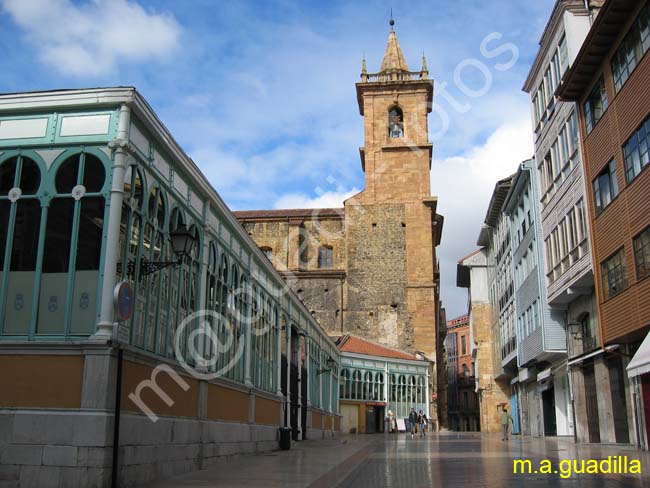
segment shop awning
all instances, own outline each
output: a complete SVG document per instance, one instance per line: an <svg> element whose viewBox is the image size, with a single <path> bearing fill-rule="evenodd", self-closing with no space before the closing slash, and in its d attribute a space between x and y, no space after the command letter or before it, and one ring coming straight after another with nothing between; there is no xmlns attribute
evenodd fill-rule
<svg viewBox="0 0 650 488"><path fill-rule="evenodd" d="M635 377L646 373L650 373L650 333L648 333L627 367L628 377Z"/></svg>

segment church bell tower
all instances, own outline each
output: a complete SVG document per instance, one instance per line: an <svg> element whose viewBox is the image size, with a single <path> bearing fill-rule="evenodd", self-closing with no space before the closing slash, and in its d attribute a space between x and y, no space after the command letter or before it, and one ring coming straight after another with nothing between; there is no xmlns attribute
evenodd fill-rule
<svg viewBox="0 0 650 488"><path fill-rule="evenodd" d="M391 19L391 27L381 67L377 73L368 73L365 58L362 62L361 82L356 84L357 97L360 113L364 118L364 145L360 150L362 166L365 174L365 188L363 200L368 202L389 201L401 202L430 195L430 172L432 152L432 145L428 140L428 115L432 110L433 81L429 79L426 58L422 55L422 68L418 71L410 71L400 46Z"/></svg>
<svg viewBox="0 0 650 488"><path fill-rule="evenodd" d="M428 138L428 114L432 111L433 87L424 55L420 71L410 71L399 43L391 19L391 27L383 59L379 71L369 74L365 58L362 62L361 82L355 83L360 114L364 117L364 145L360 149L362 168L365 174L365 189L345 202L347 266L347 288L345 309L346 329L392 347L411 352L421 352L434 362L437 356L439 309L439 276L437 267L436 248L440 241L443 219L436 212L437 198L431 196L430 174L433 148Z"/></svg>

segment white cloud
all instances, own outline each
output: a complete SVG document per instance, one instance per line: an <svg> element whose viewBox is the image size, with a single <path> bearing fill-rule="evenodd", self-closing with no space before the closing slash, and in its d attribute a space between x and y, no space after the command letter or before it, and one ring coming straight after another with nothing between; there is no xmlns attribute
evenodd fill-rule
<svg viewBox="0 0 650 488"><path fill-rule="evenodd" d="M354 188L348 191L342 191L326 192L316 197L310 197L305 194L288 194L281 197L275 202L274 206L276 209L295 208L338 208L343 207L343 202L361 190Z"/></svg>
<svg viewBox="0 0 650 488"><path fill-rule="evenodd" d="M3 0L1 6L25 32L28 40L37 51L40 61L51 66L62 74L89 77L107 74L121 61L163 60L178 47L181 28L171 15L147 11L137 3L126 0L95 0L79 4L66 0Z"/></svg>
<svg viewBox="0 0 650 488"><path fill-rule="evenodd" d="M484 220L495 183L516 171L519 163L533 156L532 134L528 114L513 114L512 121L500 125L488 138L482 146L472 148L462 155L433 162L431 182L432 192L439 197L438 211L445 216L442 240L438 253L441 269L443 304L446 308L448 318L466 313L467 298L465 290L456 287L456 264L459 259L477 248L476 243L481 226Z"/></svg>

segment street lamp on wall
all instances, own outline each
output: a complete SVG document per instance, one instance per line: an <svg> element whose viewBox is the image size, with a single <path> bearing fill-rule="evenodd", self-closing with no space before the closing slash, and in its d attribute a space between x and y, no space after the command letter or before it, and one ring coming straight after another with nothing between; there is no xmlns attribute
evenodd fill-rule
<svg viewBox="0 0 650 488"><path fill-rule="evenodd" d="M336 363L334 359L333 359L330 355L326 361L327 368L325 368L318 370L317 375L320 375L327 372L331 372L334 367Z"/></svg>
<svg viewBox="0 0 650 488"><path fill-rule="evenodd" d="M568 323L567 326L569 332L574 339L574 340L578 340L582 339L582 324L580 323L575 322L571 323Z"/></svg>
<svg viewBox="0 0 650 488"><path fill-rule="evenodd" d="M156 272L163 268L182 264L185 257L189 257L196 242L195 235L183 224L169 234L173 253L177 257L177 261L148 261L143 258L140 262L140 277L145 276ZM130 260L127 266L127 274L133 278L136 274L136 260Z"/></svg>

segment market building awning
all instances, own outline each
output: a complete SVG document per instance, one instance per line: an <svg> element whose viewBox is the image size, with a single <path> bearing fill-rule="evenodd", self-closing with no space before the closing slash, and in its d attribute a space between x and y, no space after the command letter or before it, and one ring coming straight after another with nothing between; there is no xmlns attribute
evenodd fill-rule
<svg viewBox="0 0 650 488"><path fill-rule="evenodd" d="M628 377L635 377L646 373L650 373L650 333L648 333L627 367Z"/></svg>

